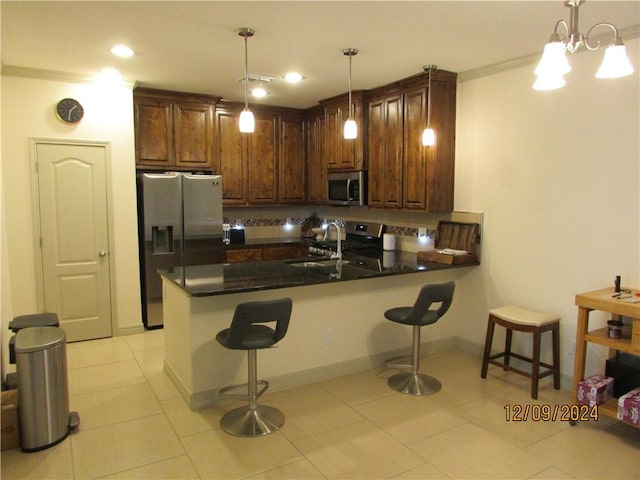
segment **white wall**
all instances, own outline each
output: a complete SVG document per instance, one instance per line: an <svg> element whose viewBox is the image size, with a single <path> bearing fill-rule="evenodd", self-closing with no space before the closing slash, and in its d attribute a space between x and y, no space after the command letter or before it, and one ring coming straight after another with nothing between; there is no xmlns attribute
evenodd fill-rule
<svg viewBox="0 0 640 480"><path fill-rule="evenodd" d="M477 275L475 296L465 300L474 305L475 318L457 334L474 342L483 336L486 323L486 309L510 303L561 314L563 374L572 374L573 357L568 354L569 340L575 338L577 308L574 304L574 294L611 286L616 275L621 275L623 286L640 287L640 207L639 90L638 73L616 80L598 80L593 77L603 56L601 51L576 54L569 59L574 70L566 76L567 84L562 90L539 92L532 90L534 64L486 77L459 83L458 95L455 209L485 212L482 266ZM590 345L587 371L602 371L605 351ZM638 39L625 42L634 67L640 69ZM606 316L594 311L595 325L601 326Z"/></svg>
<svg viewBox="0 0 640 480"><path fill-rule="evenodd" d="M114 231L110 232L115 248L111 253L114 258L115 292L116 307L113 313L117 322L114 335L129 331L141 331L139 288L135 183L135 165L132 86L100 87L92 82L80 83L2 76L2 177L4 196L3 208L5 217L6 237L8 255L3 260L3 270L8 269L9 292L3 287L3 303L10 302L13 316L38 312L36 281L35 244L33 222L34 215L31 160L28 139L35 137L74 140L97 140L111 142L111 156L108 172L111 184L112 210ZM79 124L71 125L64 124L55 116L55 104L64 97L77 98L85 107L85 116ZM7 322L12 318L5 318L3 310L2 327L2 344L6 346ZM5 299L5 292L11 298Z"/></svg>

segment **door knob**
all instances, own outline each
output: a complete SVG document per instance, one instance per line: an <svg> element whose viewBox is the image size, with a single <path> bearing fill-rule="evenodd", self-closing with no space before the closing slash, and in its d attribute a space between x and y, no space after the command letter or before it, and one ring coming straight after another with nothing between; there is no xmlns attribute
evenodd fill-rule
<svg viewBox="0 0 640 480"><path fill-rule="evenodd" d="M98 256L101 257L105 257L107 254L107 252L102 250L98 252Z"/></svg>

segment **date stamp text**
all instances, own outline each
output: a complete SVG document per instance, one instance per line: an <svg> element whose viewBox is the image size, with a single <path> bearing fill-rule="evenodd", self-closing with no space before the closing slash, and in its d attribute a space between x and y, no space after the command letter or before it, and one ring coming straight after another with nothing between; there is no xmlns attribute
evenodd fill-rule
<svg viewBox="0 0 640 480"><path fill-rule="evenodd" d="M504 408L507 422L524 422L528 421L541 422L565 421L572 422L597 421L599 416L597 405L559 404L552 405L546 404L506 404Z"/></svg>

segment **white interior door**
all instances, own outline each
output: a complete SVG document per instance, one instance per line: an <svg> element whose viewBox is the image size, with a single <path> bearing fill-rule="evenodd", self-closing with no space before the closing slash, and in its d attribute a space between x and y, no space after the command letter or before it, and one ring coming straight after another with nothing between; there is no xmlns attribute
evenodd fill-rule
<svg viewBox="0 0 640 480"><path fill-rule="evenodd" d="M43 278L43 292L44 310L57 313L69 342L112 336L107 186L106 175L107 150L105 145L51 143L36 141L35 148Z"/></svg>

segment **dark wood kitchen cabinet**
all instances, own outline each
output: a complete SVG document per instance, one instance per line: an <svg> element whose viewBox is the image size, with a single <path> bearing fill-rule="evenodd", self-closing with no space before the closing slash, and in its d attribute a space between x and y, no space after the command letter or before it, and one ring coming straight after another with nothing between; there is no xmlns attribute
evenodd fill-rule
<svg viewBox="0 0 640 480"><path fill-rule="evenodd" d="M281 260L305 257L308 253L308 248L306 244L302 243L285 243L277 244L249 246L232 246L226 248L225 259L226 263L233 263L248 262L266 260Z"/></svg>
<svg viewBox="0 0 640 480"><path fill-rule="evenodd" d="M327 168L324 154L325 122L324 109L319 106L307 111L306 130L306 170L307 204L322 204L326 202L327 192Z"/></svg>
<svg viewBox="0 0 640 480"><path fill-rule="evenodd" d="M408 86L404 93L404 164L403 187L403 209L433 213L451 212L453 208L455 138L456 74L443 71L433 72L431 99L431 125L436 133L436 142L434 146L426 147L421 144L422 132L426 126L428 89L426 76L422 75L417 84Z"/></svg>
<svg viewBox="0 0 640 480"><path fill-rule="evenodd" d="M214 170L220 170L223 180L223 203L228 205L271 204L277 203L277 149L276 134L277 117L253 111L255 120L255 129L253 133L243 133L239 131L238 121L242 106L235 106L216 109L216 149L214 157Z"/></svg>
<svg viewBox="0 0 640 480"><path fill-rule="evenodd" d="M362 170L366 169L365 160L365 140L367 128L364 107L365 102L364 91L352 91L353 117L358 127L358 135L356 139L348 140L343 138L343 130L344 122L349 118L349 110L348 93L321 101L325 114L325 122L324 153L328 170L345 171Z"/></svg>
<svg viewBox="0 0 640 480"><path fill-rule="evenodd" d="M208 171L212 170L214 132L213 115L214 109L219 97L203 96L140 88L134 91L134 110L136 165L142 168L164 170L168 169L187 170L203 170Z"/></svg>
<svg viewBox="0 0 640 480"><path fill-rule="evenodd" d="M370 91L369 104L368 156L369 160L369 206L376 208L394 208L433 213L449 212L453 210L455 124L456 74L444 71L435 71L432 78L431 115L431 125L436 131L436 145L429 147L422 146L421 139L427 120L428 77L425 73Z"/></svg>
<svg viewBox="0 0 640 480"><path fill-rule="evenodd" d="M221 174L223 179L223 204L228 205L244 205L248 203L248 166L247 141L242 137L247 135L240 132L238 126L238 120L239 112L223 109L216 109L215 116L215 146L213 168L214 172Z"/></svg>
<svg viewBox="0 0 640 480"><path fill-rule="evenodd" d="M304 133L303 116L264 109L252 108L255 119L255 131L249 134L239 132L238 121L242 106L235 103L217 107L215 115L216 123L215 136L214 171L220 171L223 177L223 200L226 205L274 205L290 203L302 204L305 198Z"/></svg>
<svg viewBox="0 0 640 480"><path fill-rule="evenodd" d="M369 203L370 207L402 208L403 150L403 96L401 91L397 89L387 91L383 91L369 99L368 148L368 181Z"/></svg>
<svg viewBox="0 0 640 480"><path fill-rule="evenodd" d="M288 114L280 116L279 127L279 148L278 183L278 204L301 204L306 200L305 163L305 131L304 116Z"/></svg>

